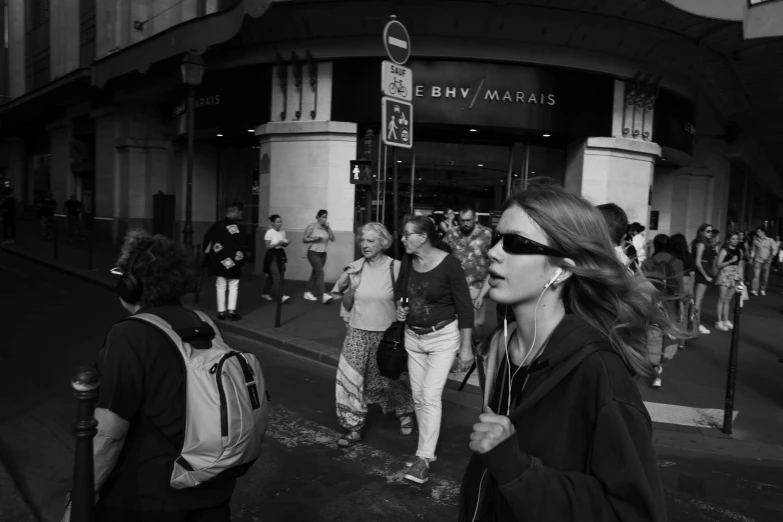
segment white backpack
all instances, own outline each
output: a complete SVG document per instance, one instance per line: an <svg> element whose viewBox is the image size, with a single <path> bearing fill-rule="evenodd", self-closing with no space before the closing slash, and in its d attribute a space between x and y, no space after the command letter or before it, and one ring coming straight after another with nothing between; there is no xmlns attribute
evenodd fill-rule
<svg viewBox="0 0 783 522"><path fill-rule="evenodd" d="M259 456L268 424L269 408L264 378L260 364L254 355L233 350L227 346L215 324L204 313L193 311L215 331L210 349L196 349L182 339L167 322L155 315L141 313L130 318L150 322L169 336L178 349L184 361L186 370L186 423L183 446L179 456L174 461L170 484L175 490L197 486L219 476L223 478L235 478L245 474ZM188 330L194 335L201 333L197 327Z"/></svg>

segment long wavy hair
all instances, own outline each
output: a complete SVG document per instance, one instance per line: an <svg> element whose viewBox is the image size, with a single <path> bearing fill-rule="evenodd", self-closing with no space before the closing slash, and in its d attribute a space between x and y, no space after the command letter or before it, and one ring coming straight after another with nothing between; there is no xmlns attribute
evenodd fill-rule
<svg viewBox="0 0 783 522"><path fill-rule="evenodd" d="M702 223L697 230L696 238L690 243L692 247L699 242L703 243L707 246L711 245L711 238L707 238L705 232L706 229L712 227L712 225L708 223Z"/></svg>
<svg viewBox="0 0 783 522"><path fill-rule="evenodd" d="M549 238L554 246L564 252L577 266L572 266L557 258L548 258L551 264L570 271L574 274L565 281L562 295L567 313L574 314L606 336L614 349L638 377L652 378L654 371L648 351L648 329L654 327L662 329L663 333L681 337L681 332L666 316L659 306L659 296L655 288L644 280L631 275L617 258L607 225L600 211L586 200L558 186L531 179L526 190L513 192L506 201L504 209L514 206L521 207Z"/></svg>

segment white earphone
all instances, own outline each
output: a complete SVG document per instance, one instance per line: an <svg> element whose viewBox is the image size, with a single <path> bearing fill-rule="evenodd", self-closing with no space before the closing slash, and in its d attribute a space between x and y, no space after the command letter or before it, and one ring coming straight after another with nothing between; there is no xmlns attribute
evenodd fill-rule
<svg viewBox="0 0 783 522"><path fill-rule="evenodd" d="M562 268L557 268L557 269L554 275L550 281L545 285L544 286L545 289L547 289L554 283L555 283L558 277L563 274L563 272Z"/></svg>

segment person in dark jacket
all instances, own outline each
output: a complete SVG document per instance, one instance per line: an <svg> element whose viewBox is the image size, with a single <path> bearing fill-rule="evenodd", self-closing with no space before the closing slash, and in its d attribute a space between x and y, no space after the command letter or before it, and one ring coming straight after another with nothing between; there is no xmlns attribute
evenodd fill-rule
<svg viewBox="0 0 783 522"><path fill-rule="evenodd" d="M503 326L484 343L486 382L481 383L484 409L473 428L469 445L474 452L463 478L459 503L459 521L534 521L538 522L601 521L665 521L665 500L652 440L652 423L633 379L635 375L650 379L655 373L646 355L647 329L653 321L675 335L678 331L654 304L656 290L630 274L616 256L603 215L586 200L559 187L530 181L526 190L513 192L507 201L490 249L490 298L515 309L516 323Z"/></svg>
<svg viewBox="0 0 783 522"><path fill-rule="evenodd" d="M227 208L226 218L212 225L203 240L205 256L205 262L210 276L217 275L216 284L218 319L223 320L227 319L233 321L242 319L236 311L241 270L244 263L249 256L249 243L247 235L243 232L238 222L242 217L243 203L235 203Z"/></svg>

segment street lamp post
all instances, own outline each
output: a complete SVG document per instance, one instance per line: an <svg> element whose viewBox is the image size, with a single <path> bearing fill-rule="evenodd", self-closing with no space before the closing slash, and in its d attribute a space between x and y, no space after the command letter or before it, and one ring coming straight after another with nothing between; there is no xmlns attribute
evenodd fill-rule
<svg viewBox="0 0 783 522"><path fill-rule="evenodd" d="M183 242L187 248L192 248L193 229L192 224L192 189L194 158L195 89L201 84L205 67L205 62L199 54L190 52L184 56L180 66L183 83L188 86L187 107L187 177L185 224L183 230Z"/></svg>

